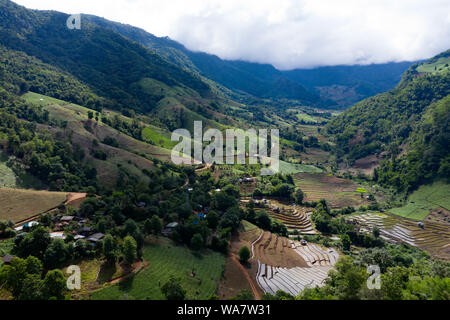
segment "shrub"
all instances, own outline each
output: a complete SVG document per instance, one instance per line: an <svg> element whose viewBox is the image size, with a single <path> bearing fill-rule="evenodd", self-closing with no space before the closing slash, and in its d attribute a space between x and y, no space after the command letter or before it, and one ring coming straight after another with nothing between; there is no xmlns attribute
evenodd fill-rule
<svg viewBox="0 0 450 320"><path fill-rule="evenodd" d="M250 257L250 251L248 247L246 246L242 246L239 251L239 255L241 262L242 262L246 263Z"/></svg>

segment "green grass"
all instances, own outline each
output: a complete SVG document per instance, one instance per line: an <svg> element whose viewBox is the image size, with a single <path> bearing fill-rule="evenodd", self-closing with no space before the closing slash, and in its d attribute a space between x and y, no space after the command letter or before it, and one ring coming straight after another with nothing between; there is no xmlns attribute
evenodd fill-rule
<svg viewBox="0 0 450 320"><path fill-rule="evenodd" d="M164 239L164 243L154 244L146 244L144 251L144 259L151 264L148 268L142 271L137 275L118 284L94 292L90 297L95 300L144 299L161 300L165 298L160 289L168 280L172 275L180 279L183 287L187 292L186 299L207 299L215 293L219 281L225 266L225 256L209 250L201 254L197 254L186 248L177 246ZM191 273L194 268L196 275L195 277L191 277Z"/></svg>
<svg viewBox="0 0 450 320"><path fill-rule="evenodd" d="M244 232L250 231L258 228L257 226L245 220L242 220L241 225L242 228Z"/></svg>
<svg viewBox="0 0 450 320"><path fill-rule="evenodd" d="M14 246L14 239L8 239L0 242L0 257L10 254ZM2 260L0 258L0 265L2 264Z"/></svg>
<svg viewBox="0 0 450 320"><path fill-rule="evenodd" d="M29 92L21 96L27 101L31 103L37 104L43 106L46 110L50 112L51 118L56 120L63 121L61 120L76 121L84 120L88 119L88 111L96 112L95 111L85 107L58 99L43 95L32 92ZM70 118L68 118L68 114L70 114Z"/></svg>
<svg viewBox="0 0 450 320"><path fill-rule="evenodd" d="M300 164L295 164L287 162L280 160L280 171L282 174L286 174L307 173L321 173L323 170L312 165Z"/></svg>
<svg viewBox="0 0 450 320"><path fill-rule="evenodd" d="M315 123L319 122L326 121L326 119L316 116L313 116L309 115L301 110L297 109L289 109L286 111L293 113L294 113L298 120L307 122L311 123Z"/></svg>
<svg viewBox="0 0 450 320"><path fill-rule="evenodd" d="M442 57L437 60L437 61L430 63L425 63L417 67L416 69L418 72L433 73L440 73L449 72L450 70L450 57Z"/></svg>
<svg viewBox="0 0 450 320"><path fill-rule="evenodd" d="M44 184L37 178L33 176L26 173L24 169L18 172L15 172L6 164L9 158L4 152L0 151L0 188L6 187L7 188L27 188L40 189L44 188Z"/></svg>
<svg viewBox="0 0 450 320"><path fill-rule="evenodd" d="M0 152L0 187L6 187L13 188L17 186L17 178L13 170L6 165L6 160L7 162L8 158L1 150Z"/></svg>
<svg viewBox="0 0 450 320"><path fill-rule="evenodd" d="M144 141L155 145L159 145L160 146L168 149L172 149L177 143L176 141L173 141L162 134L155 129L149 128L151 127L147 127L142 130L142 136Z"/></svg>
<svg viewBox="0 0 450 320"><path fill-rule="evenodd" d="M32 92L28 92L22 96L27 102L44 106L57 104L58 105L64 105L69 104L68 102L47 96Z"/></svg>
<svg viewBox="0 0 450 320"><path fill-rule="evenodd" d="M431 210L442 207L450 211L450 185L443 182L435 182L434 184L421 186L420 188L411 194L406 205L402 207L390 209L389 212L399 216L416 220L422 220L427 217Z"/></svg>

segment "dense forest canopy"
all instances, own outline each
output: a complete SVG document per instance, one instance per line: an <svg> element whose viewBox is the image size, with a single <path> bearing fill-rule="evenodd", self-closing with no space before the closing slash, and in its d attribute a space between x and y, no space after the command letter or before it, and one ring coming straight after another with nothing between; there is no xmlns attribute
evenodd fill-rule
<svg viewBox="0 0 450 320"><path fill-rule="evenodd" d="M180 86L190 88L202 95L210 94L209 86L198 77L181 69L159 57L142 46L127 39L113 32L89 22L85 21L81 30L69 30L66 26L67 14L53 12L32 11L16 5L9 1L3 1L0 5L0 10L4 16L0 21L0 42L7 48L24 52L75 76L81 81L87 84L98 94L108 99L109 106L117 108L122 107L142 111L151 111L155 106L157 101L161 99L158 93L142 89L137 83L144 78L152 78L171 86Z"/></svg>
<svg viewBox="0 0 450 320"><path fill-rule="evenodd" d="M325 129L336 144L336 153L339 160L351 164L358 159L375 154L387 153L392 160L384 163L374 176L380 183L394 187L398 191L410 190L423 183L428 182L440 172L440 177L448 178L448 118L449 114L448 103L448 96L450 92L450 73L444 72L421 73L416 71L418 64L410 67L397 87L387 92L364 100L335 118L326 125ZM448 57L450 54L448 50L425 63L436 61L438 57ZM402 149L406 150L408 155L398 157Z"/></svg>

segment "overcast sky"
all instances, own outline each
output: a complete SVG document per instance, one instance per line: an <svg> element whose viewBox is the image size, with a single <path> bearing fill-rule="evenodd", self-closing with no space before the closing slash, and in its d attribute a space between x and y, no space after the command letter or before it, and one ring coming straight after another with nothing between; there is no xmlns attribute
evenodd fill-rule
<svg viewBox="0 0 450 320"><path fill-rule="evenodd" d="M167 36L182 43L191 50L211 53L225 59L236 59L271 64L280 69L307 68L315 66L347 64L363 64L424 59L450 48L450 0L445 0L14 0L18 3L30 8L41 9L51 9L68 13L88 13L104 17L108 19L140 27L158 36Z"/></svg>

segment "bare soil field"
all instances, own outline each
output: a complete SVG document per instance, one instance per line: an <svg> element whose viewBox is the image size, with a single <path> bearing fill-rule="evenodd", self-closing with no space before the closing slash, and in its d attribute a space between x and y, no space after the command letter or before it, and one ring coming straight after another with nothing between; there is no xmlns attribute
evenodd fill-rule
<svg viewBox="0 0 450 320"><path fill-rule="evenodd" d="M37 191L16 189L0 188L0 219L5 220L10 220L14 222L20 221L40 213L45 212L58 206L66 201L67 192L59 192Z"/></svg>
<svg viewBox="0 0 450 320"><path fill-rule="evenodd" d="M241 270L231 258L232 257L227 257L226 262L225 270L217 289L217 295L219 299L224 300L229 299L234 297L243 290L247 290L252 291L251 286Z"/></svg>
<svg viewBox="0 0 450 320"><path fill-rule="evenodd" d="M67 194L66 200L64 204L70 206L75 207L79 207L80 204L84 201L87 196L87 194L85 193L71 193Z"/></svg>
<svg viewBox="0 0 450 320"><path fill-rule="evenodd" d="M248 289L249 281L242 280L243 274L248 273L251 277L250 281L257 289L260 294L267 292L273 294L280 289L295 296L300 291L306 287L322 286L329 272L333 267L339 256L336 250L329 248L323 248L317 245L311 244L303 246L299 242L288 239L257 228L250 228L240 228L241 231L233 235L231 241L231 255L238 259L238 250L245 245L251 249L251 257L244 273L228 262L219 290L220 298L225 297L227 293L231 296L243 289ZM236 286L237 292L230 289L231 285Z"/></svg>
<svg viewBox="0 0 450 320"><path fill-rule="evenodd" d="M262 263L274 266L282 266L288 268L297 267L306 267L307 264L302 257L291 248L290 243L288 238L278 236L269 232L265 231L263 235L259 240L255 242L254 246L255 260L258 260Z"/></svg>
<svg viewBox="0 0 450 320"><path fill-rule="evenodd" d="M267 293L275 294L279 289L294 296L297 296L303 289L323 286L330 270L331 270L339 257L339 253L335 249L322 247L314 244L303 245L296 241L288 240L288 247L302 258L303 261L306 262L306 266L298 266L288 267L264 263L258 259L258 272L256 278L259 286Z"/></svg>
<svg viewBox="0 0 450 320"><path fill-rule="evenodd" d="M219 299L224 295L229 295L233 296L245 289L250 290L252 286L242 271L242 269L237 267L230 257L227 257L226 265L224 275L219 284L218 291ZM232 235L230 243L230 255L239 260L239 249L244 246L247 246L251 251L252 244L260 235L262 231L258 228L254 228L248 231L242 231L246 228L241 228L242 232L238 232ZM250 277L250 279L253 283L253 287L257 288L259 296L264 293L259 287L255 281L258 270L257 261L251 258L245 268Z"/></svg>
<svg viewBox="0 0 450 320"><path fill-rule="evenodd" d="M375 155L372 155L356 160L353 165L349 168L343 169L339 171L342 172L349 172L352 174L357 175L358 173L362 173L366 175L373 175L373 173L374 169L378 167L380 163L381 159L379 158Z"/></svg>
<svg viewBox="0 0 450 320"><path fill-rule="evenodd" d="M450 211L442 207L439 207L439 208L432 210L430 214L426 217L424 221L427 222L431 222L445 225L449 227L450 229Z"/></svg>

